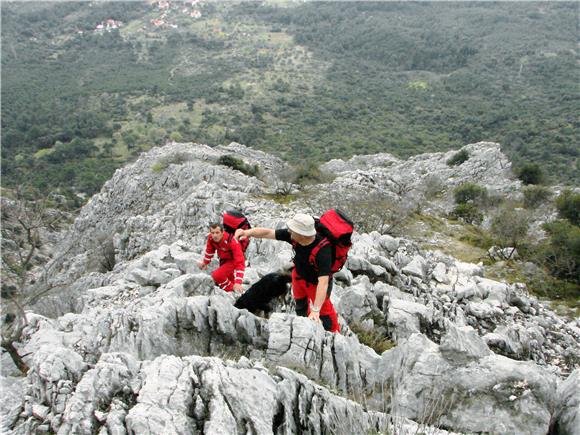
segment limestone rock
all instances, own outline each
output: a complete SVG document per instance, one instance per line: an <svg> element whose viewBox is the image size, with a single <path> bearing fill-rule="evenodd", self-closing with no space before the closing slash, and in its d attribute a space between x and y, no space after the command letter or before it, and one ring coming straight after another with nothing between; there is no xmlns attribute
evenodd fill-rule
<svg viewBox="0 0 580 435"><path fill-rule="evenodd" d="M554 417L554 425L553 429L554 433L571 434L575 434L580 433L580 370L576 369L558 388L556 410Z"/></svg>
<svg viewBox="0 0 580 435"><path fill-rule="evenodd" d="M350 286L342 293L339 305L336 308L339 313L350 322L358 322L376 308L376 299L373 300L371 293L367 292L363 286Z"/></svg>
<svg viewBox="0 0 580 435"><path fill-rule="evenodd" d="M372 277L387 277L387 271L383 267L371 264L370 261L355 255L349 255L347 262L347 268L354 273L365 274Z"/></svg>
<svg viewBox="0 0 580 435"><path fill-rule="evenodd" d="M92 434L100 424L96 421L95 413L100 408L108 408L114 396L121 394L134 394L140 387L139 381L136 376L139 370L140 364L133 358L125 354L104 354L94 368L87 371L77 386L64 411L61 424L58 430L59 434L77 433Z"/></svg>
<svg viewBox="0 0 580 435"><path fill-rule="evenodd" d="M440 283L449 284L449 279L446 273L447 268L445 264L440 262L435 266L435 267L432 272L432 276L436 281Z"/></svg>
<svg viewBox="0 0 580 435"><path fill-rule="evenodd" d="M24 403L24 398L22 393L26 387L26 379L24 378L7 377L1 376L0 379L0 389L2 392L2 401L0 401L0 432L7 433L14 425L23 409Z"/></svg>
<svg viewBox="0 0 580 435"><path fill-rule="evenodd" d="M394 349L384 354L378 368L388 380L392 378L395 383L390 396L391 406L398 410L398 414L412 419L426 411L442 414L438 424L463 432L490 431L494 433L546 433L550 424L550 410L554 407L556 380L555 376L529 362L517 362L501 356L491 355L483 357L477 365L472 363L461 367L453 366L442 356L438 346L420 334L414 334ZM512 395L516 396L516 405L504 406ZM497 410L491 420L487 410L491 407Z"/></svg>
<svg viewBox="0 0 580 435"><path fill-rule="evenodd" d="M469 302L466 308L466 312L474 316L479 319L492 319L497 316L503 316L503 311L500 309L483 302Z"/></svg>
<svg viewBox="0 0 580 435"><path fill-rule="evenodd" d="M469 326L457 327L452 324L448 326L447 331L440 344L440 351L445 358L452 363L457 362L464 363L482 358L491 354L491 352L485 342L476 332L473 328Z"/></svg>
<svg viewBox="0 0 580 435"><path fill-rule="evenodd" d="M393 253L391 252L396 252L399 246L399 240L388 235L381 235L379 239L379 242L380 246L388 252Z"/></svg>
<svg viewBox="0 0 580 435"><path fill-rule="evenodd" d="M280 229L295 211L313 213L302 204L281 205L267 199L284 164L271 156L234 144L224 147L171 143L143 154L137 161L120 170L87 205L59 243L49 278L63 287L26 314L27 323L19 347L32 371L6 395L10 404L1 409L3 427L15 434L44 433L332 433L343 434L395 431L394 422L417 432L427 412L439 416L437 424L455 431L505 433L548 433L551 422L563 431L575 430L577 371L558 387L558 379L574 369L580 356L580 323L560 316L528 294L524 286L510 285L483 278L484 266L461 262L440 252L425 251L412 241L377 233L355 233L347 267L336 277L331 298L339 312L343 334L326 333L320 324L294 314L292 297L281 298L269 319L233 307L236 296L216 288L209 273L218 265L215 259L206 272L195 266L203 254L209 221L218 219L224 208L242 207L254 225ZM312 198L328 189L360 195L376 192L388 199L401 200L401 186L420 196L431 173L439 173L450 187L483 176L482 182L506 194L517 193L518 182L509 180L509 163L496 143L469 144L470 160L452 168L445 163L452 152L418 156L404 162L385 155L329 164L341 173L331 184L317 186ZM252 240L248 249L244 287L287 264L292 258L291 245L272 240ZM216 163L219 157L233 152L247 163L259 165L264 175L260 180ZM348 326L357 322L375 340L394 340L396 346L379 354L361 342ZM109 267L102 268L102 250L92 242L104 236L112 248ZM451 204L448 198L441 198L440 211Z"/></svg>
<svg viewBox="0 0 580 435"><path fill-rule="evenodd" d="M388 306L388 310L386 314L387 319L387 323L392 331L394 336L398 339L409 337L411 334L421 332L421 323L431 323L433 312L421 304L414 302L406 301L398 299L390 299Z"/></svg>
<svg viewBox="0 0 580 435"><path fill-rule="evenodd" d="M425 262L423 258L419 256L415 256L411 262L405 266L402 270L403 273L423 279L425 275Z"/></svg>

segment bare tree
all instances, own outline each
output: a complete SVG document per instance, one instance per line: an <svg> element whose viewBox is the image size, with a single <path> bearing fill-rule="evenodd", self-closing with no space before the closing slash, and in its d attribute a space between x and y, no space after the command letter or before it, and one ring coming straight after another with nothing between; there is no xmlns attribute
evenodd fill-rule
<svg viewBox="0 0 580 435"><path fill-rule="evenodd" d="M344 212L353 222L357 231L369 233L373 230L383 234L396 234L413 213L416 208L415 202L403 198L399 198L387 195L378 191L374 191L364 196L353 196L347 197L334 195L330 192L323 195L305 199L306 204L312 209L313 213L319 215L324 211L330 208L338 208Z"/></svg>
<svg viewBox="0 0 580 435"><path fill-rule="evenodd" d="M295 168L291 167L287 167L280 172L274 181L277 194L285 196L290 194L299 187L294 183L297 177L297 172Z"/></svg>
<svg viewBox="0 0 580 435"><path fill-rule="evenodd" d="M404 197L414 188L410 179L405 179L398 177L389 177L386 183L390 185L390 189L400 197Z"/></svg>
<svg viewBox="0 0 580 435"><path fill-rule="evenodd" d="M519 248L525 242L529 226L529 215L524 210L520 210L507 207L503 207L500 211L492 220L491 225L491 231L494 238L499 247L503 249L508 248ZM514 253L513 249L509 256Z"/></svg>
<svg viewBox="0 0 580 435"><path fill-rule="evenodd" d="M15 364L22 373L27 374L28 367L19 354L15 345L20 338L23 330L27 324L25 308L29 306L41 296L55 287L46 283L47 269L42 273L44 265L48 262L49 258L41 253L42 243L42 233L48 231L57 231L66 214L49 208L48 199L32 200L27 200L22 190L16 190L14 201L2 197L2 262L1 275L2 279L1 294L2 299L1 314L1 347L8 352Z"/></svg>
<svg viewBox="0 0 580 435"><path fill-rule="evenodd" d="M95 245L94 249L97 259L99 268L99 272L105 273L113 270L116 263L115 254L115 250L113 238L110 233L99 232L94 238Z"/></svg>
<svg viewBox="0 0 580 435"><path fill-rule="evenodd" d="M442 194L446 188L446 184L441 178L441 177L435 174L431 174L422 179L419 188L424 196L425 196L426 200L431 200Z"/></svg>

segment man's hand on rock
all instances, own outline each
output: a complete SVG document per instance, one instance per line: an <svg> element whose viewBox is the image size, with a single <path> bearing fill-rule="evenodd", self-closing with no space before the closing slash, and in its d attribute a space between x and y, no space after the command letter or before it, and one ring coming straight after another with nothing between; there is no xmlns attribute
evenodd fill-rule
<svg viewBox="0 0 580 435"><path fill-rule="evenodd" d="M315 322L315 323L319 323L320 321L320 312L310 311L308 318Z"/></svg>
<svg viewBox="0 0 580 435"><path fill-rule="evenodd" d="M239 293L239 294L243 293L243 289L242 284L234 284L233 288L234 292Z"/></svg>
<svg viewBox="0 0 580 435"><path fill-rule="evenodd" d="M204 261L200 261L196 264L198 265L199 269L203 270L207 269L208 265L203 262Z"/></svg>

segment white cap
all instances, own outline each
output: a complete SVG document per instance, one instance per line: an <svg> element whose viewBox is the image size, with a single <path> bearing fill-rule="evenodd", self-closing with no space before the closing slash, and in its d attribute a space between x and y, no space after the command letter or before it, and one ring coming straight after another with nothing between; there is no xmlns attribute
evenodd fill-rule
<svg viewBox="0 0 580 435"><path fill-rule="evenodd" d="M291 219L287 221L287 225L290 230L298 234L303 236L310 237L316 235L315 224L313 217L309 215L301 213L298 213Z"/></svg>

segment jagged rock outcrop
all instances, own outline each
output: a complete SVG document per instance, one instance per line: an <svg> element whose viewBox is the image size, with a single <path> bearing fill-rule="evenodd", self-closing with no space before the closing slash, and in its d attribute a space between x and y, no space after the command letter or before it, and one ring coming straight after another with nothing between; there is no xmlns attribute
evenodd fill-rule
<svg viewBox="0 0 580 435"><path fill-rule="evenodd" d="M312 379L344 393L366 398L367 406L373 409L383 409L387 406L401 415L416 419L430 406L448 407L450 402L433 404L433 397L441 397L441 386L446 385L448 401L463 399L477 393L484 397L496 385L497 406L527 389L543 399L533 405L535 422L539 414L537 433L549 423L553 400L549 392L556 390L556 378L542 370L534 377L544 380L529 387L529 379L538 368L533 364L520 367L518 362L493 355L472 328L464 327L461 334L451 323L440 347L422 335L412 335L407 343L401 341L396 349L380 356L358 343L355 337L328 334L307 320L286 314L275 314L269 321L235 309L227 296L213 286L208 276L202 273L184 274L156 288L141 298L140 284L129 279L145 264L163 270L168 268L160 259L169 264L183 252L180 243L168 247L164 246L131 264L114 285L90 290L84 299L84 313L64 315L55 323L40 317L32 317L26 351L38 356L39 368L33 368L30 378L39 385L28 400L34 402L35 398L55 396L54 390L46 386L46 378L35 378L35 373L54 373L54 359L64 355L69 365L61 365L69 378L59 378L59 371L47 379L65 383L68 392L73 391L70 382L88 367L83 361L98 365L104 353L123 352L138 360L151 360L163 354L182 356L200 353L210 355L221 354L244 355L273 364L299 369ZM488 419L476 400L474 408L466 408L459 414L449 417L449 427L465 430L478 430L478 426L469 422L478 421L481 429ZM515 420L514 415L506 414L506 419L499 420L497 431L523 428L530 420ZM394 384L405 386L396 391L397 403L392 405L384 390ZM427 393L417 397L406 393L407 385L422 385ZM362 276L354 281L354 288L374 287L366 277ZM65 416L47 411L45 417L59 423ZM439 369L424 373L416 361L424 361L430 367ZM466 371L475 364L459 384L456 377L461 367ZM63 403L57 403L43 409L63 410ZM478 375L484 380L479 390L473 388ZM346 299L349 289L340 288L336 293ZM75 353L63 351L73 342ZM53 357L46 356L47 346L55 352ZM374 286L381 288L380 295L386 293L378 281ZM499 391L506 379L512 382ZM59 388L56 397L66 397Z"/></svg>
<svg viewBox="0 0 580 435"><path fill-rule="evenodd" d="M199 246L206 227L210 222L220 219L222 211L229 208L244 208L250 215L258 209L267 210L265 201L250 195L266 191L266 184L262 181L216 163L219 157L228 154L244 155L244 160L253 165L258 164L265 179L272 178L284 165L279 159L234 143L227 147L212 148L204 145L181 144L173 143L160 148L155 148L115 174L85 206L58 247L49 280L53 284L61 284L67 291L69 297L47 298L37 307L37 311L50 315L61 314L76 308L77 295L83 293L83 289L107 284L106 272L113 267L123 267L123 263L138 257L167 241L181 240L189 246ZM272 216L277 216L276 207L272 207ZM89 272L95 273L91 277L87 276Z"/></svg>
<svg viewBox="0 0 580 435"><path fill-rule="evenodd" d="M62 257L51 278L63 284L63 289L34 313L30 312L20 349L32 369L18 385L4 377L11 405L0 408L3 428L19 434L39 432L116 434L121 433L354 433L415 431L432 424L462 432L547 434L550 425L570 434L578 420L577 373L567 376L580 362L580 323L563 319L525 292L525 287L485 279L483 266L464 263L439 252L425 252L411 241L377 233L356 234L346 268L336 277L332 299L340 314L343 334L330 334L306 318L296 317L288 301L279 301L276 312L268 320L232 306L235 296L221 291L195 264L201 257L208 222L229 206L243 207L255 225L277 227L301 206L289 208L264 199L267 183L215 164L220 155L234 152L253 164L260 164L266 177L274 177L282 162L236 144L216 148L187 144L171 144L142 155L135 163L121 170L85 208L59 247ZM246 285L287 263L292 255L289 245L269 240L253 240L247 252ZM395 341L397 346L380 354L361 343L348 326L361 323ZM96 268L99 252L90 242L108 227L113 243L114 267L109 271ZM497 157L494 146L475 144L472 155L492 164ZM160 170L152 169L158 161L175 162ZM414 159L430 168L432 156ZM345 175L344 181L358 185L356 179ZM393 159L383 157L382 161L395 166ZM445 154L435 158L445 164Z"/></svg>
<svg viewBox="0 0 580 435"><path fill-rule="evenodd" d="M422 195L426 190L438 188L449 192L437 202L447 210L452 206L451 194L452 188L466 182L476 182L487 187L491 193L502 193L508 195L518 195L521 182L515 179L511 170L511 164L500 148L500 144L488 142L480 142L462 147L469 155L469 159L458 166L448 165L447 162L457 151L422 154L402 161L388 154L380 154L365 156L356 156L347 161L335 159L321 166L324 171L339 175L328 187L328 191L337 192L343 195L352 194L356 196L361 193L368 194L375 191L387 196L397 198L404 194L410 198Z"/></svg>
<svg viewBox="0 0 580 435"><path fill-rule="evenodd" d="M498 386L489 404L502 409L503 403L516 393L526 394L528 412L504 410L505 416L494 430L518 431L523 428L537 434L549 424L556 388L556 377L530 363L519 362L485 352L461 349L455 341L450 349L442 344L441 348L422 334L413 334L394 349L379 355L359 342L354 336L330 334L306 319L289 314L275 314L269 321L234 308L227 294L206 295L217 291L204 274L185 275L159 287L156 291L137 300L132 283L93 292L81 314L64 316L56 321L35 317L30 319L29 340L24 350L34 355L29 378L31 389L25 400L22 428L31 429L38 420L49 422L52 430L68 433L72 431L91 433L108 420L108 410L115 402L114 411L126 410L125 423L137 433L155 433L155 425L168 419L177 425L175 431L186 431L197 424L184 410L193 408L189 380L181 381L191 354L202 354L257 358L270 367L283 366L302 372L310 379L365 403L367 409L374 409L376 414L360 414L352 430L377 427L374 418L385 421L384 409L389 409L398 415L420 420L431 406L442 407L442 415L448 426L461 430L482 430L487 421L486 409L467 397L486 397L491 387ZM138 361L168 364L165 368L145 369L146 375L163 376L163 385L175 385L181 396L167 393L172 399L186 401L174 404L164 411L154 404L166 404L164 389L151 387L147 394L138 389L144 377ZM217 431L238 426L240 417L250 421L254 428L273 424L267 415L238 417L222 422L224 409L216 413L205 411L205 424ZM237 391L236 403L248 394L255 396L250 390L233 382L232 392ZM464 335L467 349L482 347L482 340ZM448 409L456 399L463 407L462 413L452 414ZM454 353L469 354L469 364L452 357ZM437 397L446 397L446 403L434 403ZM42 406L41 420L33 410ZM340 427L337 421L327 423L328 427ZM150 406L139 406L141 397ZM112 423L121 417L113 412ZM115 398L124 397L122 406ZM199 388L211 388L201 382ZM291 429L279 433L295 433ZM117 303L110 304L111 295ZM164 355L174 355L168 361ZM162 381L152 380L155 386Z"/></svg>

